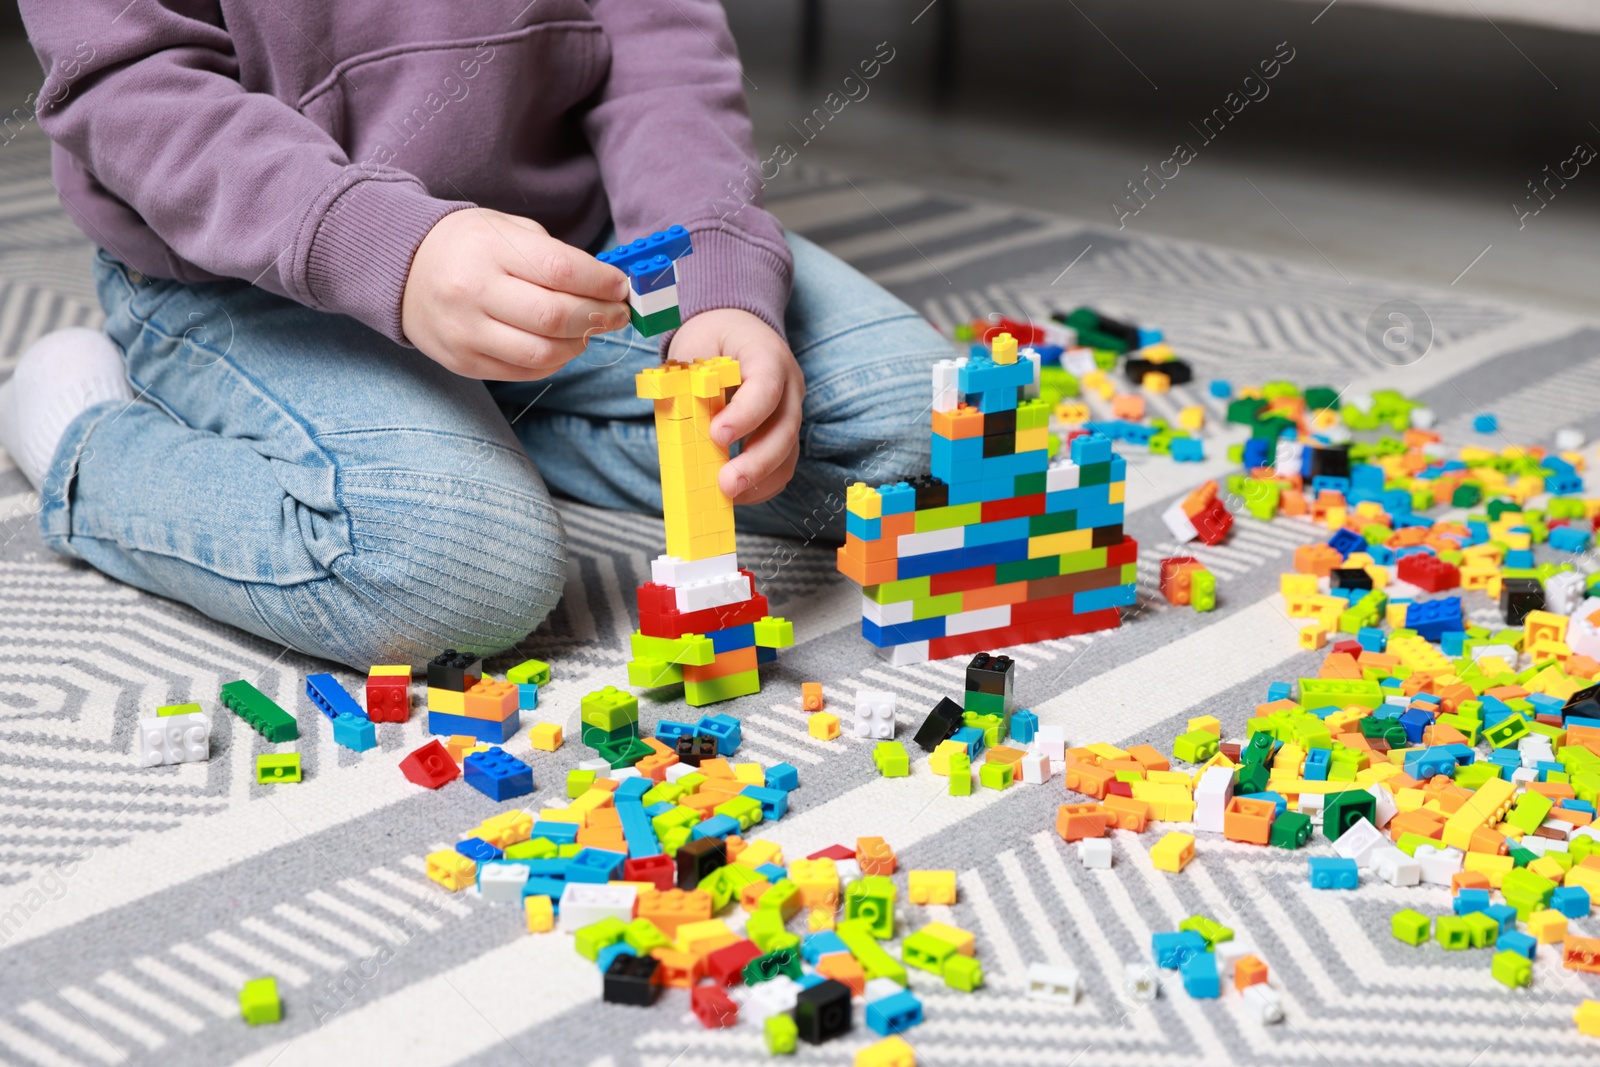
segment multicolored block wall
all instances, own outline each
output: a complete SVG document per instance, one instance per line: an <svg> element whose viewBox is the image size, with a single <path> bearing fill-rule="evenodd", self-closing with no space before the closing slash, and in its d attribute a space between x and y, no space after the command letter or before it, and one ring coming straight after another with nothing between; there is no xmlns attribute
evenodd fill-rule
<svg viewBox="0 0 1600 1067"><path fill-rule="evenodd" d="M1126 464L1103 435L1085 434L1071 438L1067 457L1053 456L1046 405L1023 396L1037 387L1038 361L1020 357L1013 337L1004 333L994 338L990 352L977 345L966 359L941 361L933 369L932 476L873 488L857 482L847 490L847 542L838 551L838 570L862 587L863 635L896 664L943 658L1119 626L1121 607L1134 604L1137 543L1122 532Z"/></svg>
<svg viewBox="0 0 1600 1067"><path fill-rule="evenodd" d="M642 371L636 378L638 395L653 400L660 458L667 554L652 562L652 580L638 587L640 628L633 636L628 682L647 689L683 682L687 703L697 706L760 691L758 665L776 658L776 649L794 644L792 624L768 614L766 598L757 593L753 576L737 564L732 502L718 488L717 475L729 455L710 439L709 423L724 405L727 390L741 383L739 363L724 356L684 363L671 362Z"/></svg>

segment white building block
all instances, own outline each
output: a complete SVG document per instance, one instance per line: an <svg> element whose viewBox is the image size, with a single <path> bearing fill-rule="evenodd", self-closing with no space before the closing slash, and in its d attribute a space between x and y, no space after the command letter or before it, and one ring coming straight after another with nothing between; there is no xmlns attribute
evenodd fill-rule
<svg viewBox="0 0 1600 1067"><path fill-rule="evenodd" d="M993 607L978 609L950 614L945 617L945 636L953 636L1009 627L1012 622L1012 610L1010 605L998 605Z"/></svg>
<svg viewBox="0 0 1600 1067"><path fill-rule="evenodd" d="M1430 845L1419 845L1416 849L1413 857L1418 864L1421 881L1426 884L1443 885L1447 886L1451 884L1454 875L1463 869L1463 852L1453 847L1440 848Z"/></svg>
<svg viewBox="0 0 1600 1067"><path fill-rule="evenodd" d="M802 987L793 979L780 974L753 987L738 987L746 990L742 1007L741 1015L759 1023L773 1015L793 1010Z"/></svg>
<svg viewBox="0 0 1600 1067"><path fill-rule="evenodd" d="M1157 998L1160 987L1159 973L1154 965L1140 960L1129 961L1125 966L1123 981L1123 990L1126 996L1138 1002L1148 1002Z"/></svg>
<svg viewBox="0 0 1600 1067"><path fill-rule="evenodd" d="M963 547L965 532L965 527L955 526L944 529L901 535L898 541L898 556L902 558L924 554L949 551Z"/></svg>
<svg viewBox="0 0 1600 1067"><path fill-rule="evenodd" d="M1600 611L1600 598L1588 597L1570 614L1566 641L1572 653L1600 659L1600 625L1590 621L1590 617Z"/></svg>
<svg viewBox="0 0 1600 1067"><path fill-rule="evenodd" d="M1233 772L1226 767L1214 766L1203 771L1194 791L1195 807L1194 821L1196 828L1207 832L1222 833L1224 828L1224 813L1233 793Z"/></svg>
<svg viewBox="0 0 1600 1067"><path fill-rule="evenodd" d="M1077 1003L1082 991L1082 981L1079 972L1070 966L1035 963L1029 965L1026 976L1026 996L1030 999L1051 1001L1071 1005Z"/></svg>
<svg viewBox="0 0 1600 1067"><path fill-rule="evenodd" d="M896 695L886 691L863 689L856 689L853 728L856 736L880 739L892 739L895 734Z"/></svg>
<svg viewBox="0 0 1600 1067"><path fill-rule="evenodd" d="M683 763L677 763L667 767L665 771L665 778L667 782L675 782L682 778L692 774L698 773L698 767Z"/></svg>
<svg viewBox="0 0 1600 1067"><path fill-rule="evenodd" d="M144 718L139 719L136 742L139 765L145 767L201 761L209 759L210 720L203 712L191 714Z"/></svg>
<svg viewBox="0 0 1600 1067"><path fill-rule="evenodd" d="M515 862L489 862L481 865L478 872L478 886L481 898L489 902L520 904L525 884L529 876L529 869L526 864Z"/></svg>
<svg viewBox="0 0 1600 1067"><path fill-rule="evenodd" d="M910 600L899 601L882 604L862 595L861 600L862 617L880 626L897 625L912 622L914 617L914 602Z"/></svg>
<svg viewBox="0 0 1600 1067"><path fill-rule="evenodd" d="M1058 725L1041 725L1037 730L1030 748L1050 758L1052 766L1064 765L1065 727Z"/></svg>
<svg viewBox="0 0 1600 1067"><path fill-rule="evenodd" d="M1032 363L1032 382L1022 388L1021 399L1032 399L1040 397L1040 373L1042 362L1042 358L1039 352L1030 346L1019 350L1019 359L1024 359Z"/></svg>
<svg viewBox="0 0 1600 1067"><path fill-rule="evenodd" d="M560 899L558 928L563 932L570 933L590 924L614 917L625 923L632 921L638 889L632 885L568 883Z"/></svg>
<svg viewBox="0 0 1600 1067"><path fill-rule="evenodd" d="M1243 993L1243 999L1252 1016L1259 1022L1265 1025L1277 1024L1284 1019L1281 996L1273 989L1264 983L1259 983L1247 987Z"/></svg>
<svg viewBox="0 0 1600 1067"><path fill-rule="evenodd" d="M1280 476L1295 477L1300 476L1304 446L1294 441L1279 439L1275 450L1274 469Z"/></svg>
<svg viewBox="0 0 1600 1067"><path fill-rule="evenodd" d="M1369 860L1377 876L1390 885L1400 887L1420 885L1422 878L1421 865L1413 858L1397 847L1389 846L1375 849L1369 853Z"/></svg>
<svg viewBox="0 0 1600 1067"><path fill-rule="evenodd" d="M1046 472L1046 492L1056 492L1079 488L1081 476L1081 467L1069 461L1063 461L1049 467Z"/></svg>
<svg viewBox="0 0 1600 1067"><path fill-rule="evenodd" d="M681 612L694 612L737 604L750 599L754 595L750 577L737 571L732 574L719 575L703 580L677 586L674 591L677 609Z"/></svg>
<svg viewBox="0 0 1600 1067"><path fill-rule="evenodd" d="M611 769L609 762L603 759L595 758L581 760L577 766L579 770L593 771L600 776L607 776Z"/></svg>
<svg viewBox="0 0 1600 1067"><path fill-rule="evenodd" d="M935 362L932 369L933 395L932 409L937 412L953 411L958 405L960 400L959 384L959 370L965 359L960 360L946 359Z"/></svg>
<svg viewBox="0 0 1600 1067"><path fill-rule="evenodd" d="M1041 752L1027 752L1019 762L1021 774L1021 779L1024 783L1042 785L1050 780L1052 773L1052 764L1049 757Z"/></svg>
<svg viewBox="0 0 1600 1067"><path fill-rule="evenodd" d="M1113 845L1107 838L1084 838L1077 842L1076 847L1080 861L1086 869L1110 869L1113 865Z"/></svg>
<svg viewBox="0 0 1600 1067"><path fill-rule="evenodd" d="M869 1003L904 991L906 987L902 986L891 978L879 977L868 979L865 983L862 999L864 1003Z"/></svg>
<svg viewBox="0 0 1600 1067"><path fill-rule="evenodd" d="M1550 576L1544 583L1546 605L1544 610L1561 615L1570 615L1579 608L1584 599L1585 585L1585 577L1575 571L1560 571Z"/></svg>
<svg viewBox="0 0 1600 1067"><path fill-rule="evenodd" d="M1193 540L1198 536L1198 532L1183 509L1181 499L1161 513L1161 519L1171 533L1174 539L1180 543L1186 543Z"/></svg>
<svg viewBox="0 0 1600 1067"><path fill-rule="evenodd" d="M1409 414L1410 425L1414 428L1425 430L1433 428L1437 420L1436 414L1432 409L1425 406L1419 406L1412 409Z"/></svg>
<svg viewBox="0 0 1600 1067"><path fill-rule="evenodd" d="M1068 349L1062 354L1061 365L1075 376L1080 377L1098 370L1098 365L1095 359L1093 349L1088 347L1073 347Z"/></svg>
<svg viewBox="0 0 1600 1067"><path fill-rule="evenodd" d="M1358 819L1333 842L1334 851L1341 857L1354 859L1360 868L1368 868L1372 866L1370 858L1374 851L1390 844L1389 839L1370 822L1363 817Z"/></svg>
<svg viewBox="0 0 1600 1067"><path fill-rule="evenodd" d="M1380 829L1386 827L1392 818L1398 814L1398 806L1393 796L1388 789L1380 785L1375 785L1367 791L1375 797L1375 810L1374 825Z"/></svg>
<svg viewBox="0 0 1600 1067"><path fill-rule="evenodd" d="M1557 449L1561 451L1575 451L1581 448L1585 442L1585 435L1581 430L1569 427L1561 429L1556 432L1554 440Z"/></svg>
<svg viewBox="0 0 1600 1067"><path fill-rule="evenodd" d="M692 561L685 561L675 556L663 555L654 559L651 564L651 579L654 583L675 587L739 572L735 552Z"/></svg>
<svg viewBox="0 0 1600 1067"><path fill-rule="evenodd" d="M648 293L638 293L629 286L629 304L641 317L657 314L679 304L679 288L675 283Z"/></svg>
<svg viewBox="0 0 1600 1067"><path fill-rule="evenodd" d="M1225 986L1232 984L1237 962L1246 956L1256 954L1255 946L1247 939L1237 937L1233 939L1217 943L1213 950L1218 966L1220 978Z"/></svg>

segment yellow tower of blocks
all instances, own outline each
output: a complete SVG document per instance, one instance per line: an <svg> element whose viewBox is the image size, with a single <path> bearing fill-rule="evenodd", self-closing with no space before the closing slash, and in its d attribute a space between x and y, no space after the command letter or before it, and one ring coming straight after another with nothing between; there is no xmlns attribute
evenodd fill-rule
<svg viewBox="0 0 1600 1067"><path fill-rule="evenodd" d="M725 406L726 390L741 384L739 363L729 357L715 357L687 363L670 363L642 371L636 378L637 396L653 400L658 438L667 553L687 562L735 552L733 502L718 489L717 475L729 456L726 448L717 446L710 438L710 421Z"/></svg>

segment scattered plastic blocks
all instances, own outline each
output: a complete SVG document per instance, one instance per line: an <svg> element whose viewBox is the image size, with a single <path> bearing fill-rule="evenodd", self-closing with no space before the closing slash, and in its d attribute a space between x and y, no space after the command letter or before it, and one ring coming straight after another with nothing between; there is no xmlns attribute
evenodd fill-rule
<svg viewBox="0 0 1600 1067"><path fill-rule="evenodd" d="M219 700L224 706L244 720L270 743L276 744L298 739L297 721L247 681L239 680L222 685Z"/></svg>

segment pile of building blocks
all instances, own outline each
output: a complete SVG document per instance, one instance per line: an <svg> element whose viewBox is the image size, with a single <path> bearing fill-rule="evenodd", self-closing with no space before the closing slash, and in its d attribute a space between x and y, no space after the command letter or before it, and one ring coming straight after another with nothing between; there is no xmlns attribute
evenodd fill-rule
<svg viewBox="0 0 1600 1067"><path fill-rule="evenodd" d="M737 563L732 501L718 488L718 473L729 457L726 447L716 445L710 438L710 421L724 407L726 391L741 384L739 363L723 356L686 363L670 363L642 370L636 378L638 396L653 400L660 461L667 554L651 562L651 580L638 588L639 630L632 635L628 683L650 689L683 682L686 703L696 707L760 691L759 665L776 659L776 650L793 644L793 626L786 620L769 616L766 598L757 592L753 575Z"/></svg>
<svg viewBox="0 0 1600 1067"><path fill-rule="evenodd" d="M681 322L675 261L693 252L690 234L682 225L674 225L668 229L600 253L596 257L599 261L616 267L626 274L629 284L628 298L631 324L642 336L653 336L678 328Z"/></svg>
<svg viewBox="0 0 1600 1067"><path fill-rule="evenodd" d="M1041 726L1031 709L1015 709L1013 694L1014 662L1008 657L979 653L968 663L963 704L943 697L930 711L914 734L914 743L930 754L929 767L933 774L947 778L949 795L972 796L974 778L981 787L1002 791L1019 782L1043 786L1062 763L1065 736L1060 726ZM880 774L898 776L884 771L880 762Z"/></svg>
<svg viewBox="0 0 1600 1067"><path fill-rule="evenodd" d="M456 847L426 856L426 875L448 892L475 891L484 901L511 904L530 933L569 933L576 951L599 968L606 1002L650 1007L669 990L682 989L690 1011L705 1028L753 1027L773 1054L793 1053L801 1040L817 1045L853 1030L853 1005L861 1004L865 1026L884 1039L860 1051L855 1062L888 1066L915 1062L899 1034L923 1022L923 1000L909 988L908 967L934 975L949 989L971 992L984 982L974 934L938 919L903 927L907 907L947 906L957 901L955 871L900 870L895 852L882 838L867 837L790 860L763 827L784 817L799 775L789 764L733 763L719 755L701 754L689 761L663 750L655 762L613 769L600 761L569 772L566 806L501 812L475 827Z"/></svg>
<svg viewBox="0 0 1600 1067"><path fill-rule="evenodd" d="M1215 576L1196 558L1189 556L1177 556L1161 560L1159 574L1159 589L1162 596L1170 603L1176 606L1189 606L1198 612L1207 612L1216 609L1216 587Z"/></svg>
<svg viewBox="0 0 1600 1067"><path fill-rule="evenodd" d="M1071 438L1066 455L1053 458L1048 409L1039 399L1022 399L1037 386L1038 357L1020 358L1015 338L1003 332L964 359L939 361L933 371L932 475L875 489L857 482L847 490L847 541L838 551L838 569L862 588L863 634L893 664L906 664L1117 627L1121 608L1135 603L1136 543L1122 531L1125 464L1102 435L1081 433Z"/></svg>
<svg viewBox="0 0 1600 1067"><path fill-rule="evenodd" d="M1177 931L1152 934L1152 952L1156 965L1163 969L1177 971L1186 992L1194 999L1215 999L1221 996L1225 987L1232 986L1242 997L1259 1022L1269 1025L1283 1020L1281 997L1268 983L1269 969L1248 943L1236 938L1233 930L1203 915L1193 915L1181 922Z"/></svg>
<svg viewBox="0 0 1600 1067"><path fill-rule="evenodd" d="M484 675L482 658L450 649L439 654L427 665L428 732L438 735L466 735L488 744L503 745L520 729L520 698L518 685L508 681L496 681Z"/></svg>

